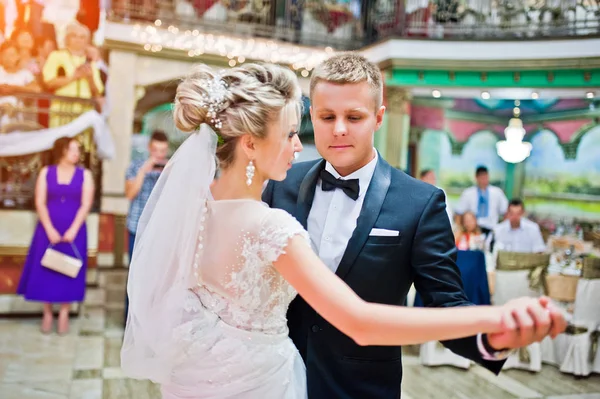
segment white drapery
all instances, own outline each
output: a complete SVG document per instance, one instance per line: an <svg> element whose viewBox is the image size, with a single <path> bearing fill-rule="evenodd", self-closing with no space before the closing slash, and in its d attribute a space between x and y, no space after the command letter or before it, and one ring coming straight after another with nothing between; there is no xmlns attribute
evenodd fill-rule
<svg viewBox="0 0 600 399"><path fill-rule="evenodd" d="M0 134L0 156L4 157L9 156L20 156L45 151L51 149L55 141L62 137L74 137L89 128L93 128L94 140L97 146L97 152L100 159L112 159L115 154L115 149L108 125L104 117L94 110L83 114L70 123L59 127L27 132L13 132L5 134Z"/></svg>

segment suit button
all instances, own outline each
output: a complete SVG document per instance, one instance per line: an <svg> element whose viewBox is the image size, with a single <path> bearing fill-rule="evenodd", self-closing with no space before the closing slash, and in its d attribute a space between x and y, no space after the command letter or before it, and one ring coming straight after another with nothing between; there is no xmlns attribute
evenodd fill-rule
<svg viewBox="0 0 600 399"><path fill-rule="evenodd" d="M319 331L320 329L318 325L313 325L312 328L312 332L316 332L315 333Z"/></svg>

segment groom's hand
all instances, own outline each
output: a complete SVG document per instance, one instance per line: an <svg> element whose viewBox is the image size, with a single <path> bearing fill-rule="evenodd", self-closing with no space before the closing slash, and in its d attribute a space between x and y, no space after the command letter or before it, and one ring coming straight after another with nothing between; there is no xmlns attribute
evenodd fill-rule
<svg viewBox="0 0 600 399"><path fill-rule="evenodd" d="M550 299L546 297L536 298L529 298L525 297L512 300L503 305L505 316L505 320L508 320L506 332L487 334L488 344L493 348L498 351L510 349L515 349L529 345L534 342L538 342L548 335L553 338L564 331L566 327L566 322L562 313L551 303Z"/></svg>

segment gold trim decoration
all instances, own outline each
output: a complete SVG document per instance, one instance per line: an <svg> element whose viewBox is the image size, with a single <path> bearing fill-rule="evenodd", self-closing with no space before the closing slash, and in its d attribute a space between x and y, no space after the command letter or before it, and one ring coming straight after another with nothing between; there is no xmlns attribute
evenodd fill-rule
<svg viewBox="0 0 600 399"><path fill-rule="evenodd" d="M600 258L599 258L589 256L584 258L583 259L582 274L582 278L587 279L600 279Z"/></svg>
<svg viewBox="0 0 600 399"><path fill-rule="evenodd" d="M550 254L540 253L542 254L534 253L527 253L504 251L498 251L497 270L510 271L516 271L534 269L539 266L548 266L550 259Z"/></svg>
<svg viewBox="0 0 600 399"><path fill-rule="evenodd" d="M600 335L600 331L596 330L596 331L591 332L590 337L591 341L590 346L589 360L591 364L596 361L595 360L598 350L599 346Z"/></svg>
<svg viewBox="0 0 600 399"><path fill-rule="evenodd" d="M523 363L530 363L531 361L530 355L527 347L522 347L518 349L518 351L519 361Z"/></svg>

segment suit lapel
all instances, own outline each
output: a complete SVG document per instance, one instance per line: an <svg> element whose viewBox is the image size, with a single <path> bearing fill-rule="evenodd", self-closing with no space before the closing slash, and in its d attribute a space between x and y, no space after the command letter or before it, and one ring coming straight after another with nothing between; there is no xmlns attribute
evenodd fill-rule
<svg viewBox="0 0 600 399"><path fill-rule="evenodd" d="M321 160L316 163L308 172L302 181L300 187L297 199L296 210L296 219L302 224L305 229L307 229L307 221L314 198L316 187L320 171L325 167L325 160Z"/></svg>
<svg viewBox="0 0 600 399"><path fill-rule="evenodd" d="M376 167L362 206L361 211L357 220L357 225L348 244L336 273L340 278L344 279L352 267L358 255L362 249L369 236L370 232L374 225L379 215L388 190L391 182L391 166L379 156Z"/></svg>

